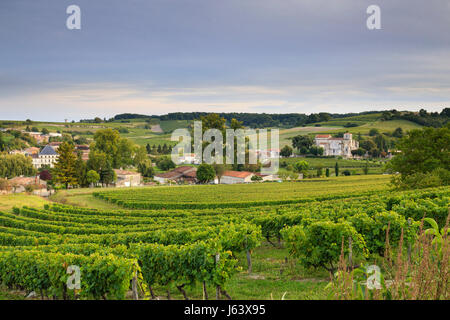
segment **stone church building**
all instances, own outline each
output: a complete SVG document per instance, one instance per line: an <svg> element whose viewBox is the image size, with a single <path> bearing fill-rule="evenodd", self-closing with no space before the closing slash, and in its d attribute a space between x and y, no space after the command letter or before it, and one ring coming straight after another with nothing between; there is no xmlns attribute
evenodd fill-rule
<svg viewBox="0 0 450 320"><path fill-rule="evenodd" d="M341 156L347 158L353 157L351 151L359 148L359 142L352 139L352 134L346 132L342 138L335 138L330 135L316 135L315 142L316 146L324 148L323 156Z"/></svg>

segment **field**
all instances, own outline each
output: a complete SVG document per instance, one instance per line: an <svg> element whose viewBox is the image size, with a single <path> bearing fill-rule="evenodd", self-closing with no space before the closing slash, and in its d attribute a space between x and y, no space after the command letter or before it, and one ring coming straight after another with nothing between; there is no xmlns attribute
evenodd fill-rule
<svg viewBox="0 0 450 320"><path fill-rule="evenodd" d="M146 188L94 193L99 197L131 208L145 208L149 209L170 208L207 208L212 206L217 207L247 207L257 205L274 205L300 202L316 197L327 197L344 196L353 192L363 190L367 192L385 190L390 178L386 175L372 176L335 177L327 179L310 179L296 182L276 183L265 183L245 185L220 185L165 187Z"/></svg>
<svg viewBox="0 0 450 320"><path fill-rule="evenodd" d="M356 238L363 236L371 259L376 259L384 246L384 234L389 220L392 242L398 241L401 228L415 229L425 211L442 225L447 215L450 188L392 193L388 184L389 176L370 175L332 178L288 183L268 183L241 185L158 187L120 189L77 189L61 192L52 197L53 202L35 202L33 197L22 198L0 197L0 203L9 203L0 210L0 277L4 285L0 289L0 299L22 298L32 291L43 297L53 295L61 299L131 299L135 292L142 299L184 299L203 299L205 289L210 299L215 299L216 287L224 298L229 295L234 299L323 299L327 297L325 287L329 281L329 274L325 268L310 268L292 255L291 240L283 234L297 228L340 227L350 228ZM70 264L81 265L82 275L82 288L78 292L66 291L64 285L67 278L65 267ZM320 241L320 246L339 254L336 240ZM367 258L354 248L354 259L360 262ZM413 226L407 228L407 218L412 218ZM132 283L138 283L138 289L133 290Z"/></svg>

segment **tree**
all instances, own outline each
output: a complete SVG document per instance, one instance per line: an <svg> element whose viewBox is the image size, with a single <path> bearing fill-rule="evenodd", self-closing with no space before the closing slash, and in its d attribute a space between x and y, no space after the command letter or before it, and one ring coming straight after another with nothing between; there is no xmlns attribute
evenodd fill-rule
<svg viewBox="0 0 450 320"><path fill-rule="evenodd" d="M219 115L215 113L211 113L205 116L201 116L200 119L202 122L202 131L203 133L208 130L211 129L216 129L220 130L223 136L225 136L225 132L226 128L225 123L226 125L226 119L219 116ZM234 126L237 123L233 123Z"/></svg>
<svg viewBox="0 0 450 320"><path fill-rule="evenodd" d="M294 171L298 173L302 173L305 177L309 168L309 163L306 161L302 160L297 162L294 165Z"/></svg>
<svg viewBox="0 0 450 320"><path fill-rule="evenodd" d="M197 180L202 183L207 183L215 179L215 171L212 165L207 164L205 163L204 163L199 166L196 175L197 173Z"/></svg>
<svg viewBox="0 0 450 320"><path fill-rule="evenodd" d="M353 156L364 156L365 152L365 150L361 148L357 148L359 149L353 150L351 152Z"/></svg>
<svg viewBox="0 0 450 320"><path fill-rule="evenodd" d="M232 117L230 124L230 128L234 130L235 130L239 129L244 128L243 123L242 121L238 121L237 119L233 118Z"/></svg>
<svg viewBox="0 0 450 320"><path fill-rule="evenodd" d="M309 148L313 145L314 141L311 136L305 135L299 135L292 138L292 146L297 149L302 153L302 151L309 150Z"/></svg>
<svg viewBox="0 0 450 320"><path fill-rule="evenodd" d="M221 178L226 170L226 165L224 164L218 164L214 163L213 166L216 175L218 179L218 180L219 185L220 183Z"/></svg>
<svg viewBox="0 0 450 320"><path fill-rule="evenodd" d="M73 145L66 142L63 142L57 150L58 155L58 159L55 165L55 182L65 185L66 189L70 185L76 185L78 182L77 178L76 165L76 161L75 150Z"/></svg>
<svg viewBox="0 0 450 320"><path fill-rule="evenodd" d="M397 145L397 149L402 151L395 155L388 165L389 170L397 172L401 175L394 176L392 182L400 188L417 187L426 181L431 182L431 180L438 181L443 185L450 185L450 153L449 149L450 133L450 123L444 128L431 128L417 129L409 131L407 135L402 138Z"/></svg>
<svg viewBox="0 0 450 320"><path fill-rule="evenodd" d="M328 168L326 168L326 174L325 172L326 177L330 177L330 169Z"/></svg>
<svg viewBox="0 0 450 320"><path fill-rule="evenodd" d="M0 131L0 152L3 151L7 150L6 149L6 142L4 140L3 135Z"/></svg>
<svg viewBox="0 0 450 320"><path fill-rule="evenodd" d="M89 185L86 178L87 170L87 165L82 159L82 154L79 152L77 156L77 159L75 164L76 172L76 176L78 183L79 186L84 187Z"/></svg>
<svg viewBox="0 0 450 320"><path fill-rule="evenodd" d="M157 167L161 170L166 171L172 169L176 167L176 165L170 158L166 156L159 159L156 163Z"/></svg>
<svg viewBox="0 0 450 320"><path fill-rule="evenodd" d="M146 161L148 159L147 155L147 151L146 147L142 147L137 147L134 154L133 162L136 167L141 163Z"/></svg>
<svg viewBox="0 0 450 320"><path fill-rule="evenodd" d="M49 130L47 128L43 128L41 132L41 133L45 135L49 134Z"/></svg>
<svg viewBox="0 0 450 320"><path fill-rule="evenodd" d="M365 175L368 175L369 170L369 166L367 160L364 167L363 166L363 171Z"/></svg>
<svg viewBox="0 0 450 320"><path fill-rule="evenodd" d="M379 130L375 128L371 129L369 132L369 136L374 136L379 135Z"/></svg>
<svg viewBox="0 0 450 320"><path fill-rule="evenodd" d="M112 166L109 161L107 161L106 166L101 169L100 174L100 182L105 185L108 186L114 182L115 182L117 178Z"/></svg>
<svg viewBox="0 0 450 320"><path fill-rule="evenodd" d="M318 166L317 169L317 176L320 177L323 175L323 170L322 166Z"/></svg>
<svg viewBox="0 0 450 320"><path fill-rule="evenodd" d="M33 176L36 174L36 170L33 166L32 159L21 154L0 154L0 177L11 179L12 178L23 175L24 176Z"/></svg>
<svg viewBox="0 0 450 320"><path fill-rule="evenodd" d="M140 163L139 164L137 168L138 168L138 172L144 177L150 178L154 176L154 169L150 160L148 159Z"/></svg>
<svg viewBox="0 0 450 320"><path fill-rule="evenodd" d="M339 176L339 166L337 161L335 164L335 175L336 177Z"/></svg>
<svg viewBox="0 0 450 320"><path fill-rule="evenodd" d="M94 135L94 144L91 145L91 151L102 152L106 155L107 159L110 163L113 168L118 168L127 166L132 164L133 160L133 155L134 147L132 143L128 139L122 138L117 130L113 130L109 128L108 129L98 130Z"/></svg>
<svg viewBox="0 0 450 320"><path fill-rule="evenodd" d="M310 153L316 156L322 156L324 152L324 149L322 147L318 146L311 146L309 150L309 154Z"/></svg>
<svg viewBox="0 0 450 320"><path fill-rule="evenodd" d="M48 171L50 170L44 170L40 172L39 175L40 180L48 181L52 180L52 176L50 172Z"/></svg>
<svg viewBox="0 0 450 320"><path fill-rule="evenodd" d="M285 145L287 146L285 146L281 149L280 154L283 157L290 157L292 154L293 153L293 149L289 146Z"/></svg>
<svg viewBox="0 0 450 320"><path fill-rule="evenodd" d="M95 171L93 170L89 170L86 175L86 179L90 186L94 185L94 186L98 183L100 179L100 175Z"/></svg>
<svg viewBox="0 0 450 320"><path fill-rule="evenodd" d="M87 162L87 166L88 170L93 170L99 173L104 166L105 168L107 161L107 157L105 153L100 151L92 150L89 154L89 158Z"/></svg>
<svg viewBox="0 0 450 320"><path fill-rule="evenodd" d="M395 137L400 138L404 137L403 136L403 130L400 126L399 128L396 128L393 133L392 135Z"/></svg>
<svg viewBox="0 0 450 320"><path fill-rule="evenodd" d="M258 175L254 175L251 177L251 181L258 182L263 180L264 179L260 176Z"/></svg>
<svg viewBox="0 0 450 320"><path fill-rule="evenodd" d="M151 144L147 144L146 146L146 150L147 154L151 154L152 153L152 149L150 145Z"/></svg>
<svg viewBox="0 0 450 320"><path fill-rule="evenodd" d="M367 151L371 151L369 150L376 148L376 144L371 140L365 140L361 142L360 145L361 148Z"/></svg>

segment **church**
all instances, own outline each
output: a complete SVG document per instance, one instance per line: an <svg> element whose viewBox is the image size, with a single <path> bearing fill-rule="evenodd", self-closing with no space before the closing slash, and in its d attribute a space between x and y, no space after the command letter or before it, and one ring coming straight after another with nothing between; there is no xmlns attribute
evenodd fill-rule
<svg viewBox="0 0 450 320"><path fill-rule="evenodd" d="M352 133L345 133L342 138L335 138L330 135L316 135L315 142L316 146L324 148L323 156L341 156L347 158L353 157L351 151L359 148L359 142L352 139Z"/></svg>

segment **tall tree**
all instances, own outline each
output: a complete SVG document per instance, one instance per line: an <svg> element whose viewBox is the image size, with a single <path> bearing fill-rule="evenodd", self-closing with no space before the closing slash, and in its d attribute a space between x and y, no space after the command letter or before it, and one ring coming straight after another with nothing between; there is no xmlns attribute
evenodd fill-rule
<svg viewBox="0 0 450 320"><path fill-rule="evenodd" d="M63 142L57 150L58 155L58 159L55 165L55 182L65 185L66 189L70 185L76 185L78 184L76 168L76 161L75 150L73 145L67 142Z"/></svg>
<svg viewBox="0 0 450 320"><path fill-rule="evenodd" d="M407 135L402 138L397 145L397 149L401 151L393 157L387 166L393 171L401 174L398 176L394 176L394 183L401 184L411 184L420 183L420 180L427 179L427 175L433 175L442 180L442 184L450 184L450 152L449 148L450 134L450 123L442 128L433 128L417 129L409 131Z"/></svg>
<svg viewBox="0 0 450 320"><path fill-rule="evenodd" d="M292 146L297 149L301 152L304 153L308 151L310 147L314 144L314 140L310 136L306 135L299 135L292 138Z"/></svg>
<svg viewBox="0 0 450 320"><path fill-rule="evenodd" d="M197 172L197 179L202 183L207 183L215 179L215 171L213 167L213 166L210 165L205 163L199 166Z"/></svg>
<svg viewBox="0 0 450 320"><path fill-rule="evenodd" d="M339 176L339 166L337 161L335 164L335 175L336 177Z"/></svg>

